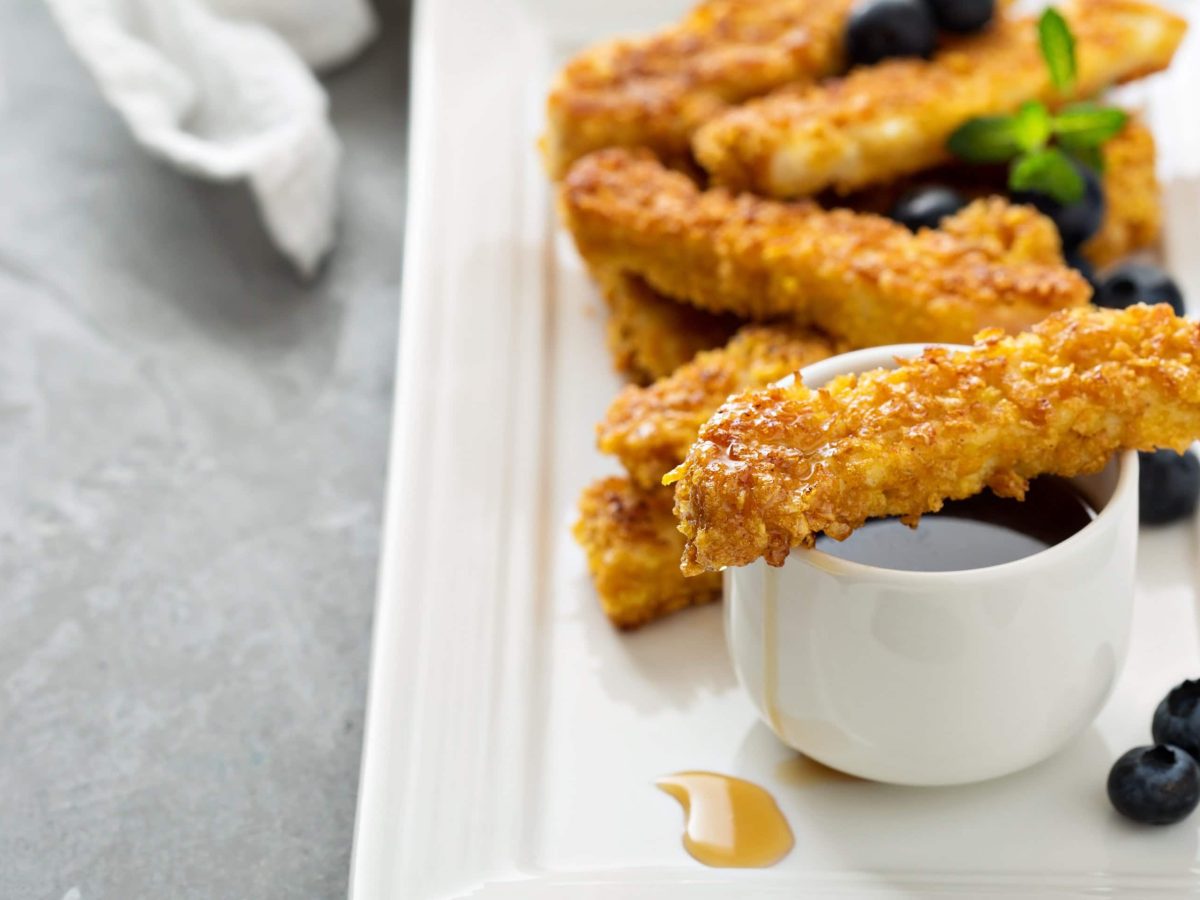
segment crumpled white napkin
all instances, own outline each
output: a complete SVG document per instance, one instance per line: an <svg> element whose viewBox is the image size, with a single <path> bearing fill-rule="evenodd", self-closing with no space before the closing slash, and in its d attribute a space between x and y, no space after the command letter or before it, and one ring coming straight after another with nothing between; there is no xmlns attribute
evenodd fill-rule
<svg viewBox="0 0 1200 900"><path fill-rule="evenodd" d="M68 39L97 80L104 96L122 115L138 141L152 153L191 174L218 181L247 180L273 241L304 275L311 275L333 243L340 145L328 119L326 94L307 66L336 66L354 56L375 34L376 22L366 0L46 0Z"/></svg>

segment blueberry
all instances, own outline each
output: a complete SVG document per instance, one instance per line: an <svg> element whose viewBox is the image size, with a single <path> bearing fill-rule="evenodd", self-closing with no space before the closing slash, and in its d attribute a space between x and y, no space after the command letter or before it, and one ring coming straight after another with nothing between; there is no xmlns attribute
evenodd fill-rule
<svg viewBox="0 0 1200 900"><path fill-rule="evenodd" d="M923 0L860 0L849 15L845 35L846 54L851 65L869 65L889 57L927 57L933 52L936 42L936 28L931 11Z"/></svg>
<svg viewBox="0 0 1200 900"><path fill-rule="evenodd" d="M1188 816L1200 802L1200 767L1192 757L1184 751L1170 745L1136 747L1118 759L1111 769L1107 783L1108 797L1117 811L1136 821L1148 824L1172 824Z"/></svg>
<svg viewBox="0 0 1200 900"><path fill-rule="evenodd" d="M1076 249L1099 229L1105 210L1103 190L1097 174L1089 166L1073 162L1086 184L1083 198L1071 204L1063 204L1048 195L1032 191L1013 192L1012 198L1015 202L1030 204L1053 220L1058 229L1065 249L1068 253Z"/></svg>
<svg viewBox="0 0 1200 900"><path fill-rule="evenodd" d="M1113 270L1100 284L1092 301L1098 306L1120 309L1140 302L1150 304L1169 303L1178 315L1185 315L1182 293L1171 277L1157 266L1137 263L1127 263Z"/></svg>
<svg viewBox="0 0 1200 900"><path fill-rule="evenodd" d="M966 205L966 199L957 192L947 187L935 185L915 188L907 192L898 200L889 213L890 217L914 231L920 228L937 228L944 217L954 214Z"/></svg>
<svg viewBox="0 0 1200 900"><path fill-rule="evenodd" d="M1094 291L1098 289L1098 281L1095 270L1091 262L1076 249L1066 255L1066 261L1069 266L1077 270L1088 282L1092 287Z"/></svg>
<svg viewBox="0 0 1200 900"><path fill-rule="evenodd" d="M1161 450L1151 453L1139 453L1140 468L1139 495L1140 521L1145 524L1166 524L1191 517L1197 507L1197 501L1200 496L1200 461L1190 450L1181 455L1169 450Z"/></svg>
<svg viewBox="0 0 1200 900"><path fill-rule="evenodd" d="M1200 680L1187 680L1172 689L1160 703L1154 713L1152 727L1153 739L1158 743L1174 745L1187 752L1195 759L1200 760Z"/></svg>
<svg viewBox="0 0 1200 900"><path fill-rule="evenodd" d="M961 33L970 33L978 31L985 27L992 19L995 11L995 0L927 0L939 28L950 32Z"/></svg>

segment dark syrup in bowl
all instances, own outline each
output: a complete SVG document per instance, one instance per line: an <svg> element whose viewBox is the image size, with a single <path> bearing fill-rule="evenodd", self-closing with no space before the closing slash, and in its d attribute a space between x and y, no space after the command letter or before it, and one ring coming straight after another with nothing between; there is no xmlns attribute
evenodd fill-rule
<svg viewBox="0 0 1200 900"><path fill-rule="evenodd" d="M940 512L923 515L917 528L910 528L896 518L870 520L842 543L825 536L818 537L815 547L828 555L876 567L910 571L941 572L983 568L1015 561L1045 550L1071 537L1095 518L1097 512L1069 480L1052 476L1043 476L1032 481L1023 501L998 497L987 490L969 499L947 502Z"/></svg>

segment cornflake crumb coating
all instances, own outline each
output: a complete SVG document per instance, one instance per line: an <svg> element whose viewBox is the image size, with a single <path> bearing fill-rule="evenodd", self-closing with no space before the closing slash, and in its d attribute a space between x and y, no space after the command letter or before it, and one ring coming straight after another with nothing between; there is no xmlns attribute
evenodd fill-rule
<svg viewBox="0 0 1200 900"><path fill-rule="evenodd" d="M673 372L703 351L719 346L726 342L742 322L737 317L709 312L675 301L656 292L636 276L618 272L594 271L593 276L600 287L608 309L606 328L607 343L615 369L636 384L646 385Z"/></svg>
<svg viewBox="0 0 1200 900"><path fill-rule="evenodd" d="M585 489L579 500L579 518L572 532L584 551L602 609L613 624L621 628L634 628L681 609L719 599L721 592L721 575L712 572L686 579L677 564L684 544L672 508L672 491L661 486L641 491L625 478L611 477L593 483Z"/></svg>

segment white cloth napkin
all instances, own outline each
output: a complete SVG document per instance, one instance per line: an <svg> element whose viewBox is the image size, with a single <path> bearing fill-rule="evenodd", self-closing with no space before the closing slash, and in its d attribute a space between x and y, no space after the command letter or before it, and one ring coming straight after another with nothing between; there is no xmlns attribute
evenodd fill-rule
<svg viewBox="0 0 1200 900"><path fill-rule="evenodd" d="M46 0L67 38L97 80L104 96L124 118L138 141L152 153L191 174L218 181L247 180L275 245L306 275L312 274L333 242L340 146L328 119L326 94L307 66L332 66L352 58L374 35L376 23L366 0Z"/></svg>

